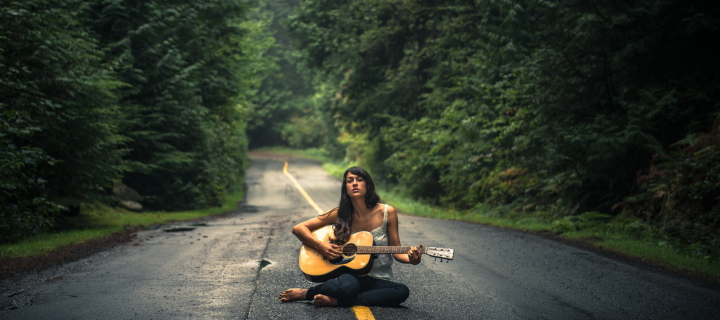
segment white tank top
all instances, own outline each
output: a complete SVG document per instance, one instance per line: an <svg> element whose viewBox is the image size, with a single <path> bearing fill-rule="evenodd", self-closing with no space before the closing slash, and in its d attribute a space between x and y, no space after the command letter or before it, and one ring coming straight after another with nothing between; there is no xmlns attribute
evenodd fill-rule
<svg viewBox="0 0 720 320"><path fill-rule="evenodd" d="M393 260L392 254L379 254L377 259L375 259L371 270L367 275L379 279L392 281L393 277L392 266ZM382 225L371 231L374 241L374 246L388 246L387 223L388 209L388 205L384 204L384 215Z"/></svg>

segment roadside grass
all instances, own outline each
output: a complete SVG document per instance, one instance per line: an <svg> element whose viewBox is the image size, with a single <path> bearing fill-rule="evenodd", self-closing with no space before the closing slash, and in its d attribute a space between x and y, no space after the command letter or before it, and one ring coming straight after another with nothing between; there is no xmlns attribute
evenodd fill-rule
<svg viewBox="0 0 720 320"><path fill-rule="evenodd" d="M619 216L613 217L590 213L586 213L580 216L595 216L599 218L582 221L571 221L565 217L556 217L543 212L496 216L487 208L460 211L429 206L385 190L378 190L382 199L404 213L435 218L468 221L496 227L525 231L547 232L559 237L592 245L596 247L667 268L679 272L692 274L720 284L720 262L716 257L696 253L692 246L684 245L665 237L651 227L637 220Z"/></svg>
<svg viewBox="0 0 720 320"><path fill-rule="evenodd" d="M683 245L679 241L667 237L657 230L634 218L619 216L611 216L593 212L587 212L577 216L561 216L548 212L500 212L495 208L480 205L472 210L456 210L431 206L406 197L380 186L375 186L383 201L392 205L401 212L426 217L467 221L497 227L523 231L543 232L572 241L579 241L606 250L679 272L693 275L715 283L720 283L720 261L718 257L700 253L691 245ZM356 163L332 161L323 155L322 150L301 150L267 148L263 151L291 154L294 156L310 158L320 161L324 170L330 174L341 179L344 171Z"/></svg>
<svg viewBox="0 0 720 320"><path fill-rule="evenodd" d="M89 208L81 211L80 215L66 218L58 223L63 227L59 231L44 233L32 236L18 242L0 245L0 258L15 258L41 255L70 244L81 243L90 240L100 238L129 229L143 227L170 222L194 220L204 217L221 214L234 210L244 197L244 191L241 186L238 191L229 194L222 206L196 210L172 212L156 211L134 212L119 208L105 207Z"/></svg>

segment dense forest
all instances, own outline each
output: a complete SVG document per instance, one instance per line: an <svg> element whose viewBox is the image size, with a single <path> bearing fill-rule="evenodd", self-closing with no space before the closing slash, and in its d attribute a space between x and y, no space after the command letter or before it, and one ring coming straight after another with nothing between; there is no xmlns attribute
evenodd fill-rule
<svg viewBox="0 0 720 320"><path fill-rule="evenodd" d="M366 1L307 0L278 2L277 7L295 6L295 11L274 16L289 32L291 40L285 49L286 66L280 65L286 75L295 75L280 86L264 83L294 99L268 102L285 117L256 122L255 127L277 132L256 141L251 131L251 145L282 144L298 148L320 148L329 155L365 165L385 186L428 203L457 209L489 211L499 215L541 211L560 218L590 212L605 215L635 217L669 235L677 236L705 251L720 248L720 49L713 44L720 38L720 6L716 2L663 0L559 1L486 0L414 1L400 0ZM290 86L299 76L312 86Z"/></svg>
<svg viewBox="0 0 720 320"><path fill-rule="evenodd" d="M480 0L263 0L257 1L7 0L0 5L0 136L1 240L6 241L49 228L56 217L99 203L112 203L109 190L119 181L138 191L146 207L170 210L217 205L245 173L247 148L281 145L297 148L318 148L330 158L362 164L388 189L437 206L504 215L543 212L558 218L591 212L603 215L632 217L706 251L720 249L720 50L714 44L720 37L720 5L710 1L646 0L570 1Z"/></svg>
<svg viewBox="0 0 720 320"><path fill-rule="evenodd" d="M138 192L145 207L167 210L207 207L219 204L227 193L238 187L247 165L247 137L245 131L252 96L274 64L262 56L274 44L261 14L244 0L191 1L185 0L7 0L0 4L0 220L0 242L10 241L52 228L59 216L77 214L81 207L116 204L110 196L115 183L121 182Z"/></svg>

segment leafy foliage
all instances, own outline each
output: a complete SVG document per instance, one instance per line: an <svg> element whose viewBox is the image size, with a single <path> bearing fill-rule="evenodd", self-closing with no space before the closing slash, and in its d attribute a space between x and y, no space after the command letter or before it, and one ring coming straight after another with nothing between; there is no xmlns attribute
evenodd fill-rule
<svg viewBox="0 0 720 320"><path fill-rule="evenodd" d="M120 85L107 65L101 63L101 52L87 24L87 7L83 1L4 1L0 13L0 60L1 93L0 110L0 173L0 199L3 205L0 209L0 241L7 241L28 233L43 231L52 226L54 218L61 212L69 211L84 202L102 200L106 187L119 178L123 169L120 159L124 152L121 146L124 138L117 134L118 107L114 92Z"/></svg>
<svg viewBox="0 0 720 320"><path fill-rule="evenodd" d="M656 154L652 165L637 178L638 192L617 205L628 214L636 215L656 224L667 232L690 244L696 244L698 254L709 254L720 255L718 244L720 244L720 187L720 115L715 120L712 130L708 133L681 141L674 146L674 150L668 154Z"/></svg>
<svg viewBox="0 0 720 320"><path fill-rule="evenodd" d="M273 64L262 56L272 44L263 21L252 13L246 1L92 0L49 1L45 0L23 1L4 1L0 7L0 146L0 243L50 229L59 215L78 213L79 206L90 206L100 202L113 203L109 195L114 182L122 181L141 192L144 205L161 209L197 208L217 205L238 185L247 164L246 120L252 96Z"/></svg>
<svg viewBox="0 0 720 320"><path fill-rule="evenodd" d="M169 209L183 209L217 205L222 202L224 195L237 185L238 179L244 174L246 141L244 119L248 109L249 91L258 86L258 79L268 67L261 60L260 55L270 46L257 22L243 21L248 9L244 1L157 1L114 1L104 2L96 7L98 18L97 29L109 49L107 59L116 62L123 81L131 85L123 92L121 102L125 111L121 133L132 139L127 159L134 169L122 179L126 184L138 190L150 207Z"/></svg>
<svg viewBox="0 0 720 320"><path fill-rule="evenodd" d="M274 62L275 66L271 75L262 79L262 83L255 94L251 99L253 106L248 119L248 135L250 139L250 148L287 144L296 147L313 147L318 146L317 140L319 135L312 132L307 132L311 136L307 136L300 130L295 130L293 123L303 122L302 117L308 113L310 119L315 117L312 113L311 101L314 93L312 89L312 73L298 64L297 51L291 44L290 37L284 25L292 11L299 4L299 0L267 0L260 5L258 12L267 25L267 32L271 34L275 44L266 52L265 58ZM298 129L310 130L315 129L298 127Z"/></svg>
<svg viewBox="0 0 720 320"><path fill-rule="evenodd" d="M666 155L678 141L707 131L719 110L719 50L708 43L719 35L720 5L697 1L525 1L459 0L437 1L349 1L303 0L289 24L305 64L324 77L323 89L334 92L316 106L340 132L339 139L347 143L348 156L373 169L373 174L409 196L456 208L480 207L522 212L538 210L576 216L588 211L618 214L612 207L630 197L640 202L646 189L637 179L638 174L647 171L654 154ZM675 179L665 174L661 185L673 185L674 194L683 199L700 196L706 204L690 206L675 222L709 229L708 238L718 238L715 208L718 198L697 188L715 186L713 179L693 177L679 168ZM713 174L714 149L703 149L707 156L680 157L671 163L693 163L692 169ZM649 224L662 224L668 216L647 214Z"/></svg>

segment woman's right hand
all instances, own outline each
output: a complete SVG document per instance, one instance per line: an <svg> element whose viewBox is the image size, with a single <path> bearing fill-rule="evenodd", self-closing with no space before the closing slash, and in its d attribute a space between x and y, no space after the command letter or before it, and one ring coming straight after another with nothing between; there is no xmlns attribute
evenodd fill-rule
<svg viewBox="0 0 720 320"><path fill-rule="evenodd" d="M316 252L317 251L322 255L328 259L331 260L338 258L343 253L339 250L341 250L341 246L333 244L326 242L322 242L324 243L320 243L316 248Z"/></svg>

